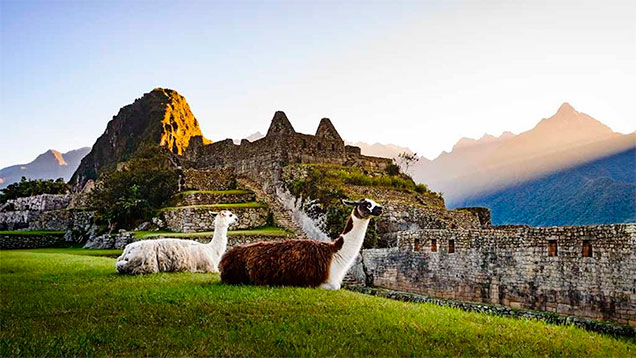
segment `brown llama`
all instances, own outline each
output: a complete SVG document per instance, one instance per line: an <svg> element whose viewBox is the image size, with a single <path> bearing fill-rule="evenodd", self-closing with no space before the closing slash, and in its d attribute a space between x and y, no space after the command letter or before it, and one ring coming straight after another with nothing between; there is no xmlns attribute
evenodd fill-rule
<svg viewBox="0 0 636 358"><path fill-rule="evenodd" d="M342 201L346 204L354 207L342 233L336 240L330 242L302 239L290 239L278 241L264 241L236 246L225 253L220 262L219 267L222 282L232 284L275 285L310 287L320 287L326 289L339 289L346 273L352 265L361 248L371 216L379 216L382 212L382 207L370 199L362 199L358 201Z"/></svg>

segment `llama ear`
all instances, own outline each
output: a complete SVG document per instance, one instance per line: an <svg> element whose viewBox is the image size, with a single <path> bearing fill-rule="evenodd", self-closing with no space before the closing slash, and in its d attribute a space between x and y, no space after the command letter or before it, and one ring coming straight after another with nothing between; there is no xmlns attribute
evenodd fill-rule
<svg viewBox="0 0 636 358"><path fill-rule="evenodd" d="M351 206L355 206L359 204L359 202L357 201L352 201L344 199L342 201L343 204Z"/></svg>
<svg viewBox="0 0 636 358"><path fill-rule="evenodd" d="M209 213L214 216L217 216L219 213L218 212L210 211Z"/></svg>

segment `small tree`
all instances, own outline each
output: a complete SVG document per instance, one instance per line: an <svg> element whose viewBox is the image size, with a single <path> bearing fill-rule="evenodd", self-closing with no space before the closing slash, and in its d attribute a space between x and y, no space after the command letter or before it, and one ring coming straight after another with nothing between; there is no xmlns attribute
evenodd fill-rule
<svg viewBox="0 0 636 358"><path fill-rule="evenodd" d="M137 155L120 168L103 173L97 183L95 189L89 193L89 204L97 213L97 218L108 224L109 229L123 228L130 229L140 222L151 218L159 208L164 206L178 189L178 175L175 168L164 153L159 149L149 149Z"/></svg>
<svg viewBox="0 0 636 358"><path fill-rule="evenodd" d="M417 155L417 153L415 153L401 152L396 159L396 161L399 167L404 169L404 172L408 173L410 167L416 163L419 159Z"/></svg>

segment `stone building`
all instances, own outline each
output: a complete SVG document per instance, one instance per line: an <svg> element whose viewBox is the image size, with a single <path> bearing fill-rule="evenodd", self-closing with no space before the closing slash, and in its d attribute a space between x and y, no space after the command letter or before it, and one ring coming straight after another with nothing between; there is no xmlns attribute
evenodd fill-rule
<svg viewBox="0 0 636 358"><path fill-rule="evenodd" d="M264 181L275 182L279 179L284 166L295 163L334 164L360 167L367 171L382 171L391 163L390 159L374 157L362 155L359 147L346 145L329 119L323 118L320 122L315 135L309 135L296 132L283 111L278 111L274 115L266 136L253 142L244 139L238 146L230 139L209 144L205 144L203 136L196 136L191 138L183 161L187 167L200 169L223 168L234 168L238 175L243 175L260 182Z"/></svg>

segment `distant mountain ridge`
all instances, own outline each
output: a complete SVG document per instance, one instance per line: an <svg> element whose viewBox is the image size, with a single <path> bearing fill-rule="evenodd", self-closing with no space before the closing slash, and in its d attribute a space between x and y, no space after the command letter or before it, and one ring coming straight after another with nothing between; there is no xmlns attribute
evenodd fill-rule
<svg viewBox="0 0 636 358"><path fill-rule="evenodd" d="M411 173L416 181L426 183L434 190L444 192L447 203L451 206L455 206L466 198L497 191L508 186L531 180L553 172L559 171L601 158L630 148L636 144L636 134L622 134L613 132L610 128L588 115L577 111L565 102L554 115L547 119L543 119L532 129L517 135L507 132L499 137L486 136L478 140L461 139L450 153L445 152L432 161L420 161L412 168Z"/></svg>
<svg viewBox="0 0 636 358"><path fill-rule="evenodd" d="M516 185L486 195L467 198L457 205L464 206L485 206L491 209L493 224L527 224L537 226L607 224L611 223L636 222L636 146L625 151L618 153Z"/></svg>
<svg viewBox="0 0 636 358"><path fill-rule="evenodd" d="M51 149L39 155L30 163L14 165L0 169L0 188L3 188L11 184L20 180L22 176L32 179L56 179L61 177L67 182L79 165L82 158L90 151L90 147L84 147L64 153Z"/></svg>

